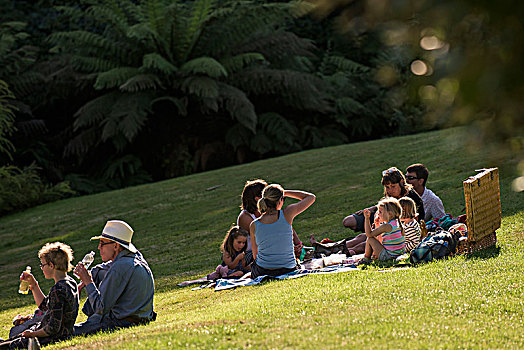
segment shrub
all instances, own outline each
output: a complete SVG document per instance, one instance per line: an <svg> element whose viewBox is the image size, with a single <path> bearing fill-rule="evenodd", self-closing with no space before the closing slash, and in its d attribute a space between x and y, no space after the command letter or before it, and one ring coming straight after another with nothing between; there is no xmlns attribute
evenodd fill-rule
<svg viewBox="0 0 524 350"><path fill-rule="evenodd" d="M21 169L14 166L4 166L0 167L0 215L4 215L8 213L29 208L41 204L59 199L74 194L67 182L62 182L52 186L43 183L40 178L37 172L39 168L34 165Z"/></svg>

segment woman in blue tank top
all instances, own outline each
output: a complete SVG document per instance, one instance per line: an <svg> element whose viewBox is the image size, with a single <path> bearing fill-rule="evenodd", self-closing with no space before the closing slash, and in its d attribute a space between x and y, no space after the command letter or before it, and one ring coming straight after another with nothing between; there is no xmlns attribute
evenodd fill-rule
<svg viewBox="0 0 524 350"><path fill-rule="evenodd" d="M250 225L251 243L253 254L255 260L251 269L253 278L263 275L278 276L292 271L296 269L296 260L294 252L292 224L295 217L313 204L316 198L313 194L307 192L295 190L284 190L279 184L274 184L266 187L262 193L262 197L258 202L258 208L261 216L255 220ZM285 197L296 198L299 202L288 205L286 208L282 209Z"/></svg>

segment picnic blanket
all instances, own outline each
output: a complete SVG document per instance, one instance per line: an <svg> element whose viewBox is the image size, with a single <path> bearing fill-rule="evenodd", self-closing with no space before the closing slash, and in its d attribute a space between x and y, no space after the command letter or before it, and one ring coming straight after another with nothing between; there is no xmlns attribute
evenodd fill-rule
<svg viewBox="0 0 524 350"><path fill-rule="evenodd" d="M191 289L196 290L214 287L214 291L219 291L238 287L256 285L267 280L281 280L301 277L312 274L323 274L344 272L353 271L359 271L355 264L341 264L317 269L304 269L298 270L282 275L276 277L264 275L254 279L250 278L230 279L219 279L213 282L207 281L203 278L195 280L182 282L177 285L184 286L198 284L202 285Z"/></svg>

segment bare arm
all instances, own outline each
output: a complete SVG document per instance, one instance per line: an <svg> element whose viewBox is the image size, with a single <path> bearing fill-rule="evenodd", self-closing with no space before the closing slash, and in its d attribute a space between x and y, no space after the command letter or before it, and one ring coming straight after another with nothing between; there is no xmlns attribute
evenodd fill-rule
<svg viewBox="0 0 524 350"><path fill-rule="evenodd" d="M371 230L370 216L370 212L368 209L364 209L364 216L365 218L364 225L366 237L376 237L380 235L385 232L391 232L392 228L393 227L389 224L385 224L380 226L373 230Z"/></svg>
<svg viewBox="0 0 524 350"><path fill-rule="evenodd" d="M284 197L288 197L293 198L300 200L298 203L294 203L287 206L284 210L284 214L288 223L292 224L294 217L301 213L311 206L315 201L317 197L313 194L308 192L296 190L284 190Z"/></svg>
<svg viewBox="0 0 524 350"><path fill-rule="evenodd" d="M238 217L237 221L237 225L242 228L249 232L250 230L250 225L253 220L253 219L250 215L245 212L242 212Z"/></svg>
<svg viewBox="0 0 524 350"><path fill-rule="evenodd" d="M257 256L258 251L258 247L256 243L255 230L255 223L253 220L250 225L250 235L252 251L253 255L253 259L255 260Z"/></svg>
<svg viewBox="0 0 524 350"><path fill-rule="evenodd" d="M35 331L34 331L27 330L22 333L23 338L24 337L30 338L35 337L45 337L49 336L45 330L41 328Z"/></svg>
<svg viewBox="0 0 524 350"><path fill-rule="evenodd" d="M240 253L235 259L232 259L231 255L227 252L224 251L223 255L223 259L227 266L231 269L235 269L238 265L240 261L244 258L245 254L244 252Z"/></svg>

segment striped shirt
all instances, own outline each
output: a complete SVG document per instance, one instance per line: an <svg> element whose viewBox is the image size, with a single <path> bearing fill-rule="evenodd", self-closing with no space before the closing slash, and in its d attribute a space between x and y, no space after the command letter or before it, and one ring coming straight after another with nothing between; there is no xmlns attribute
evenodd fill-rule
<svg viewBox="0 0 524 350"><path fill-rule="evenodd" d="M388 222L392 227L392 231L388 233L382 233L383 240L382 244L389 254L394 257L404 254L405 250L405 238L401 230L399 222L397 219Z"/></svg>
<svg viewBox="0 0 524 350"><path fill-rule="evenodd" d="M412 250L419 244L421 235L421 229L419 225L418 221L413 219L410 223L404 223L403 227L404 227L405 232L406 244L406 252L410 252Z"/></svg>

